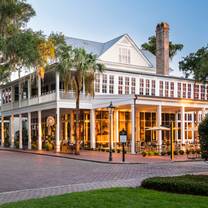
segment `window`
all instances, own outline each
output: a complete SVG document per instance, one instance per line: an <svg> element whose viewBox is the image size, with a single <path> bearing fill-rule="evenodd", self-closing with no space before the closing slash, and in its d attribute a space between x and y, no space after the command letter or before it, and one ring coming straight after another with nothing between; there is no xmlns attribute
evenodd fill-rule
<svg viewBox="0 0 208 208"><path fill-rule="evenodd" d="M160 87L159 96L161 96L162 98L163 94L163 81L158 82L160 83Z"/></svg>
<svg viewBox="0 0 208 208"><path fill-rule="evenodd" d="M129 77L125 77L125 94L129 94Z"/></svg>
<svg viewBox="0 0 208 208"><path fill-rule="evenodd" d="M146 95L150 95L150 80L146 80Z"/></svg>
<svg viewBox="0 0 208 208"><path fill-rule="evenodd" d="M140 89L139 94L142 95L144 94L144 79L141 78L140 81Z"/></svg>
<svg viewBox="0 0 208 208"><path fill-rule="evenodd" d="M199 99L199 86L200 85L196 84L194 86L194 99Z"/></svg>
<svg viewBox="0 0 208 208"><path fill-rule="evenodd" d="M123 77L119 76L118 79L118 94L123 94Z"/></svg>
<svg viewBox="0 0 208 208"><path fill-rule="evenodd" d="M11 101L11 87L7 88L2 91L2 103L5 104L12 102Z"/></svg>
<svg viewBox="0 0 208 208"><path fill-rule="evenodd" d="M165 97L169 97L169 82L167 80L165 83Z"/></svg>
<svg viewBox="0 0 208 208"><path fill-rule="evenodd" d="M207 84L206 90L206 94L207 96L206 95L208 101L208 86Z"/></svg>
<svg viewBox="0 0 208 208"><path fill-rule="evenodd" d="M112 94L114 93L114 76L113 75L109 75L109 93Z"/></svg>
<svg viewBox="0 0 208 208"><path fill-rule="evenodd" d="M96 74L95 77L95 92L98 92L99 94L100 90L100 74Z"/></svg>
<svg viewBox="0 0 208 208"><path fill-rule="evenodd" d="M191 93L192 95L191 88L191 84L188 84L188 98L191 98Z"/></svg>
<svg viewBox="0 0 208 208"><path fill-rule="evenodd" d="M174 82L171 82L170 85L170 97L174 97Z"/></svg>
<svg viewBox="0 0 208 208"><path fill-rule="evenodd" d="M179 83L177 84L178 88L178 91L177 92L178 98L181 98L181 83Z"/></svg>
<svg viewBox="0 0 208 208"><path fill-rule="evenodd" d="M130 64L130 60L131 62L130 57L130 49L126 48L119 48L119 62L122 63L126 64Z"/></svg>
<svg viewBox="0 0 208 208"><path fill-rule="evenodd" d="M186 98L186 83L183 83L183 98Z"/></svg>
<svg viewBox="0 0 208 208"><path fill-rule="evenodd" d="M102 93L107 93L107 75L105 74L103 74L102 79Z"/></svg>
<svg viewBox="0 0 208 208"><path fill-rule="evenodd" d="M201 85L201 100L205 100L205 86L203 85Z"/></svg>
<svg viewBox="0 0 208 208"><path fill-rule="evenodd" d="M155 95L155 89L156 85L155 80L150 81L152 82L152 86L151 93L154 97Z"/></svg>
<svg viewBox="0 0 208 208"><path fill-rule="evenodd" d="M131 94L135 94L136 80L137 79L132 77L131 80Z"/></svg>

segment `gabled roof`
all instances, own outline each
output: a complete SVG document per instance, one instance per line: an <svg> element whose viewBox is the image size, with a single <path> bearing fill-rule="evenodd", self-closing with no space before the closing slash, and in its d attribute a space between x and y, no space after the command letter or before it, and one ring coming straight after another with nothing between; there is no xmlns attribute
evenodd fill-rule
<svg viewBox="0 0 208 208"><path fill-rule="evenodd" d="M136 45L132 40L128 34L124 34L122 35L104 43L93 41L76 38L69 37L65 37L65 39L66 43L70 45L74 48L84 48L88 53L92 53L99 57L103 54L109 49L116 43L125 36L126 36ZM141 53L150 63L153 67L156 67L156 57L150 52L146 50L142 50L140 49L136 46Z"/></svg>

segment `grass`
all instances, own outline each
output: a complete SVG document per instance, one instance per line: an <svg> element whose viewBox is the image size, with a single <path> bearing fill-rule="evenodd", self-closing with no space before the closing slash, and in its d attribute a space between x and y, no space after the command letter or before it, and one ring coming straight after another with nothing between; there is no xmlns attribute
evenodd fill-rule
<svg viewBox="0 0 208 208"><path fill-rule="evenodd" d="M161 191L165 191L169 192L186 194L201 195L208 196L208 176L206 175L182 175L184 176L164 177L156 177L145 179L142 183L142 187Z"/></svg>
<svg viewBox="0 0 208 208"><path fill-rule="evenodd" d="M76 193L66 194L65 195L49 197L40 199L36 199L2 205L1 204L0 208L118 208L116 207L123 208L180 208L207 208L208 201L208 197L201 196L183 195L162 192L140 188L115 188L111 189L107 189Z"/></svg>

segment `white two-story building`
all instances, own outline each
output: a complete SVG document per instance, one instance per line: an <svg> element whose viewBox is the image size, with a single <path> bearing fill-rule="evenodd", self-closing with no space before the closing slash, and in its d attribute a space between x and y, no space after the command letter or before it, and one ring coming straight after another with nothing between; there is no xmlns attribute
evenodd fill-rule
<svg viewBox="0 0 208 208"><path fill-rule="evenodd" d="M174 132L175 144L183 149L189 144L198 144L197 126L199 122L205 115L208 105L208 85L203 83L197 83L191 79L187 79L169 75L169 40L168 35L169 31L169 27L167 23L162 23L157 25L156 31L157 47L157 54L156 56L145 50L141 50L135 43L128 34L123 35L104 43L97 42L73 38L66 38L67 43L74 47L83 48L88 52L97 55L97 61L105 64L106 70L101 74L96 74L95 84L95 98L81 95L80 105L81 113L81 134L82 146L85 148L100 149L109 147L109 133L110 125L112 129L111 134L113 148L119 148L120 143L119 132L124 128L127 132L127 143L128 151L132 153L139 152L146 148L153 147L160 151L165 148L168 149L170 142L170 131L149 131L147 128L163 126L170 126L172 122L175 128ZM53 71L48 71L42 81L35 72L11 82L1 87L1 144L3 147L6 140L9 140L9 144L13 148L16 143L19 148L36 148L39 150L44 149L44 142L48 139L54 140L54 147L57 152L61 151L63 144L67 141L74 142L75 110L75 99L72 91L65 92L63 82L57 72ZM113 118L110 124L108 107L111 101L115 108L113 112ZM15 132L14 121L18 118L19 123L18 126L18 133ZM10 120L7 135L5 132L5 122Z"/></svg>

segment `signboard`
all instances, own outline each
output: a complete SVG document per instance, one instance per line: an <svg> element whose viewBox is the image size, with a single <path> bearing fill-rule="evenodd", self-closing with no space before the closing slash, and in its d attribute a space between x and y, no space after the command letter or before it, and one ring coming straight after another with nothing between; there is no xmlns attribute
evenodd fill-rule
<svg viewBox="0 0 208 208"><path fill-rule="evenodd" d="M127 141L127 132L125 130L121 130L123 131L120 131L120 142L122 143L126 143Z"/></svg>

